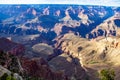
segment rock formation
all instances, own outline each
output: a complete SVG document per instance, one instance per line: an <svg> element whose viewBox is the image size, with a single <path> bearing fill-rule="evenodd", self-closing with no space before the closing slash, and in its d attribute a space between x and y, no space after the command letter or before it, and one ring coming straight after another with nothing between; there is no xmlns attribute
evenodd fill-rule
<svg viewBox="0 0 120 80"><path fill-rule="evenodd" d="M66 77L62 71L56 71L56 72L51 70L49 66L45 60L43 58L33 59L22 58L21 60L22 62L22 66L24 70L26 73L27 74L30 76L35 77L41 78L47 80L69 80L67 77L67 75Z"/></svg>
<svg viewBox="0 0 120 80"><path fill-rule="evenodd" d="M4 38L0 38L0 46L1 44L0 49L1 50L8 52L9 52L14 55L23 55L24 51L25 51L25 47L23 45L13 42L8 39Z"/></svg>

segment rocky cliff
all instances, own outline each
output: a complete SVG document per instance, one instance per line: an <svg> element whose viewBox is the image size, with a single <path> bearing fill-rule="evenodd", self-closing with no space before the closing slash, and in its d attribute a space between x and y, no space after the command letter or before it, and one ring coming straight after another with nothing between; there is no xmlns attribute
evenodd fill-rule
<svg viewBox="0 0 120 80"><path fill-rule="evenodd" d="M98 80L98 76L96 75L100 70L109 68L113 68L116 72L117 73L120 71L115 69L120 65L119 60L120 55L119 51L120 41L119 37L113 37L101 38L97 38L90 40L83 38L78 37L80 36L75 36L74 33L68 33L70 34L65 34L63 37L58 40L57 45L59 45L58 48L61 49L64 54L61 55L57 57L52 60L51 61L52 65L56 67L55 68L59 69L63 69L62 68L68 71L64 71L70 75L70 72L75 73L73 72L68 70L67 69L67 68L69 64L65 62L62 62L65 60L59 57L64 56L67 62L73 62L74 64L79 65L79 69L80 67L85 70L82 72L80 71L77 75L82 73L82 75L86 74L88 75L90 80ZM116 80L119 80L119 75L120 74L116 74ZM72 64L70 64L69 68L71 68L70 70L74 69L72 67ZM55 61L59 62L58 64L56 63L55 62ZM67 66L66 69L65 69L65 65ZM67 56L67 57L64 55L65 53ZM64 66L61 65L64 64ZM77 57L77 61L76 59ZM59 64L60 63L62 64ZM79 77L80 79L80 76Z"/></svg>
<svg viewBox="0 0 120 80"><path fill-rule="evenodd" d="M14 55L23 55L24 51L25 51L25 47L22 45L14 42L8 39L4 38L0 38L0 50L7 52L9 52Z"/></svg>

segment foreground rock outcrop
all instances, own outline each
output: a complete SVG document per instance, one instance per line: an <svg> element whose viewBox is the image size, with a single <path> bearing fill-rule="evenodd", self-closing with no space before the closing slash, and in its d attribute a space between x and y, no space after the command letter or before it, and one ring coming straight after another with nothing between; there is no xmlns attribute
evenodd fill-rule
<svg viewBox="0 0 120 80"><path fill-rule="evenodd" d="M9 52L14 55L23 55L24 51L25 51L25 47L23 45L13 42L10 40L6 38L0 38L0 50L7 52Z"/></svg>

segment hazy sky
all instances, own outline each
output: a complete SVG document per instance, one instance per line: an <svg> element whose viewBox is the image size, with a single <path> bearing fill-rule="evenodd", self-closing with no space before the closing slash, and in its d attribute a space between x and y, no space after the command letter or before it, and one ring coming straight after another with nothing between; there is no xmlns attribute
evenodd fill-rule
<svg viewBox="0 0 120 80"><path fill-rule="evenodd" d="M99 5L112 6L120 6L120 0L0 0L0 4L78 4L82 5L80 4L85 5Z"/></svg>

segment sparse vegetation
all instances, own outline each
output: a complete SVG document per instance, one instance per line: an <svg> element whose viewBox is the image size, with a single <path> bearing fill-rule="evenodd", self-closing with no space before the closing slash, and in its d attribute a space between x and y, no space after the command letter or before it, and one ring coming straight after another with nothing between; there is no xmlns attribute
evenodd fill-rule
<svg viewBox="0 0 120 80"><path fill-rule="evenodd" d="M92 60L88 63L91 64L99 63L100 62Z"/></svg>
<svg viewBox="0 0 120 80"><path fill-rule="evenodd" d="M8 75L6 72L4 75L0 77L0 80L16 80L12 75Z"/></svg>
<svg viewBox="0 0 120 80"><path fill-rule="evenodd" d="M115 76L115 74L114 70L110 69L104 69L100 71L100 79L103 80L114 80Z"/></svg>
<svg viewBox="0 0 120 80"><path fill-rule="evenodd" d="M19 72L19 69L17 59L15 56L9 53L3 52L5 51L0 51L0 65L1 65L6 68L12 72L17 73Z"/></svg>

